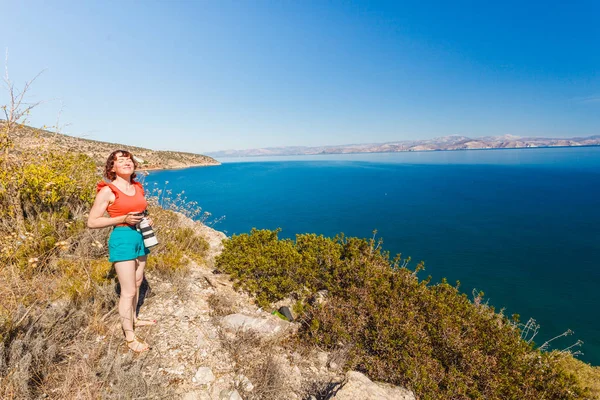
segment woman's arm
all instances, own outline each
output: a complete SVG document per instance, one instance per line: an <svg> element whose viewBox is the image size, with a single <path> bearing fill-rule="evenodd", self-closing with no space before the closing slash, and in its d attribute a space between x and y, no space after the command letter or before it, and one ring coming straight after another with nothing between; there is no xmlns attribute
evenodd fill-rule
<svg viewBox="0 0 600 400"><path fill-rule="evenodd" d="M101 228L118 225L124 223L132 225L138 224L142 217L133 213L112 218L110 217L105 217L104 215L112 197L112 193L109 187L103 187L97 194L93 205L89 213L87 224L89 228Z"/></svg>

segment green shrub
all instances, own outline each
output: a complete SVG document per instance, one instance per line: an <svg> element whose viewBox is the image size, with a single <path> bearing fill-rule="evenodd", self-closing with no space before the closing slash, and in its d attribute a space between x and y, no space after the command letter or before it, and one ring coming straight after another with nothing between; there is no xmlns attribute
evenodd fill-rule
<svg viewBox="0 0 600 400"><path fill-rule="evenodd" d="M69 212L91 206L95 193L95 184L99 179L96 166L92 159L83 154L73 153L57 154L50 152L32 154L24 152L17 157L3 159L0 171L0 203L9 207L2 210L1 218L14 218L19 217L13 213L20 211L26 215L38 214L45 211L56 211L65 210ZM15 209L15 205L19 206L20 210Z"/></svg>
<svg viewBox="0 0 600 400"><path fill-rule="evenodd" d="M596 366L592 366L575 358L569 354L564 354L560 361L562 365L568 373L572 374L580 386L587 388L589 391L589 398L597 399L600 398L600 367Z"/></svg>
<svg viewBox="0 0 600 400"><path fill-rule="evenodd" d="M187 268L188 262L184 257L183 251L175 244L168 242L161 248L162 252L155 252L148 257L147 266L148 270L157 272L167 276L171 274L184 272Z"/></svg>
<svg viewBox="0 0 600 400"><path fill-rule="evenodd" d="M250 233L233 236L217 260L217 269L231 274L238 286L254 294L261 306L294 294L300 299L293 309L302 311L300 337L319 346L331 349L349 349L347 367L365 372L373 379L409 387L422 399L582 399L585 392L561 365L562 354L541 352L520 338L520 331L513 322L486 305L473 303L455 287L445 282L435 285L417 278L415 273L403 267L407 262L399 257L390 262L389 256L374 239L368 240L338 236L332 239L314 235L298 235L295 242L288 239L278 240L278 231L254 230ZM307 302L313 292L326 288L330 292L322 304Z"/></svg>
<svg viewBox="0 0 600 400"><path fill-rule="evenodd" d="M341 237L333 240L313 234L305 234L296 236L295 250L302 256L301 266L299 268L299 275L296 279L299 285L304 285L311 293L320 290L331 290L335 288L333 280L336 272L340 270L342 255L342 250L340 243Z"/></svg>
<svg viewBox="0 0 600 400"><path fill-rule="evenodd" d="M167 236L162 240L167 240L171 243L176 243L188 257L197 262L203 262L210 244L202 237L195 233L194 229L187 227L182 228L177 228L173 231L171 236Z"/></svg>
<svg viewBox="0 0 600 400"><path fill-rule="evenodd" d="M23 183L21 189L22 199L27 209L31 208L57 210L66 206L73 207L79 205L91 205L95 195L95 184L98 180L94 161L85 155L76 153L57 154L53 153L43 153L22 167Z"/></svg>
<svg viewBox="0 0 600 400"><path fill-rule="evenodd" d="M295 271L301 262L301 256L296 250L291 240L278 240L278 234L279 230L275 231L253 229L250 235L246 234L235 236L229 241L224 242L225 250L217 259L216 267L231 274L236 281L236 286L255 294L258 305L265 306L272 302L280 300L293 292L301 290L295 275Z"/></svg>

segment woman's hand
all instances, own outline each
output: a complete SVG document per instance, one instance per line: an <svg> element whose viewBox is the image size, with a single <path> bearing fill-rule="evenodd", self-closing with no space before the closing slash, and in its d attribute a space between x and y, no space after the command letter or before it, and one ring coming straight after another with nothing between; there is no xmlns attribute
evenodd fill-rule
<svg viewBox="0 0 600 400"><path fill-rule="evenodd" d="M138 212L131 212L127 214L126 213L123 223L125 223L129 225L136 225L141 221L143 217L142 213Z"/></svg>
<svg viewBox="0 0 600 400"><path fill-rule="evenodd" d="M150 217L146 217L147 220L150 226L153 227L154 224L152 219Z"/></svg>

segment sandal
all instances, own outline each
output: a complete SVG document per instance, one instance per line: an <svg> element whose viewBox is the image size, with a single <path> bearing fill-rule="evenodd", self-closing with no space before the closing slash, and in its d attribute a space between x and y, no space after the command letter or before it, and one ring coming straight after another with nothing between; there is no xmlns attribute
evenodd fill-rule
<svg viewBox="0 0 600 400"><path fill-rule="evenodd" d="M131 340L127 340L126 337L125 330L122 326L122 331L125 337L124 341L124 345L128 348L127 349L132 351L135 353L142 353L151 349L150 347L143 339L139 338L134 334L133 339ZM139 342L138 343L143 346L145 345L146 347L141 349L140 350L138 345L134 348L130 345L135 342Z"/></svg>
<svg viewBox="0 0 600 400"><path fill-rule="evenodd" d="M142 353L151 349L149 345L142 339L134 335L133 339L129 341L130 340L124 339L124 343L127 348L135 353ZM139 345L134 347L130 345L135 342L139 343ZM141 350L140 346L142 346Z"/></svg>

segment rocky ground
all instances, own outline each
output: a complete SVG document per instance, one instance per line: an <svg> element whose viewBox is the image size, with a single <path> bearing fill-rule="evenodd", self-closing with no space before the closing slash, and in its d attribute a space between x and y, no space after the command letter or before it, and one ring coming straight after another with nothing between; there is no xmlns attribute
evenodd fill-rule
<svg viewBox="0 0 600 400"><path fill-rule="evenodd" d="M225 237L222 233L182 218L182 224L190 224L207 239L211 247L209 257L204 266L191 262L189 275L167 281L150 276L151 295L146 298L139 317L158 319L157 325L137 329L138 333L152 346L151 350L140 355L122 351L113 352L113 377L106 392L115 398L126 392L135 393L141 398L228 399L415 399L414 395L405 389L372 382L365 376L357 372L343 372L343 354L332 354L299 345L293 340L293 334L298 328L297 324L285 321L255 306L251 298L234 290L227 276L213 273L214 258L221 250L221 242ZM116 315L111 341L117 343L121 335ZM116 392L109 393L112 386Z"/></svg>

